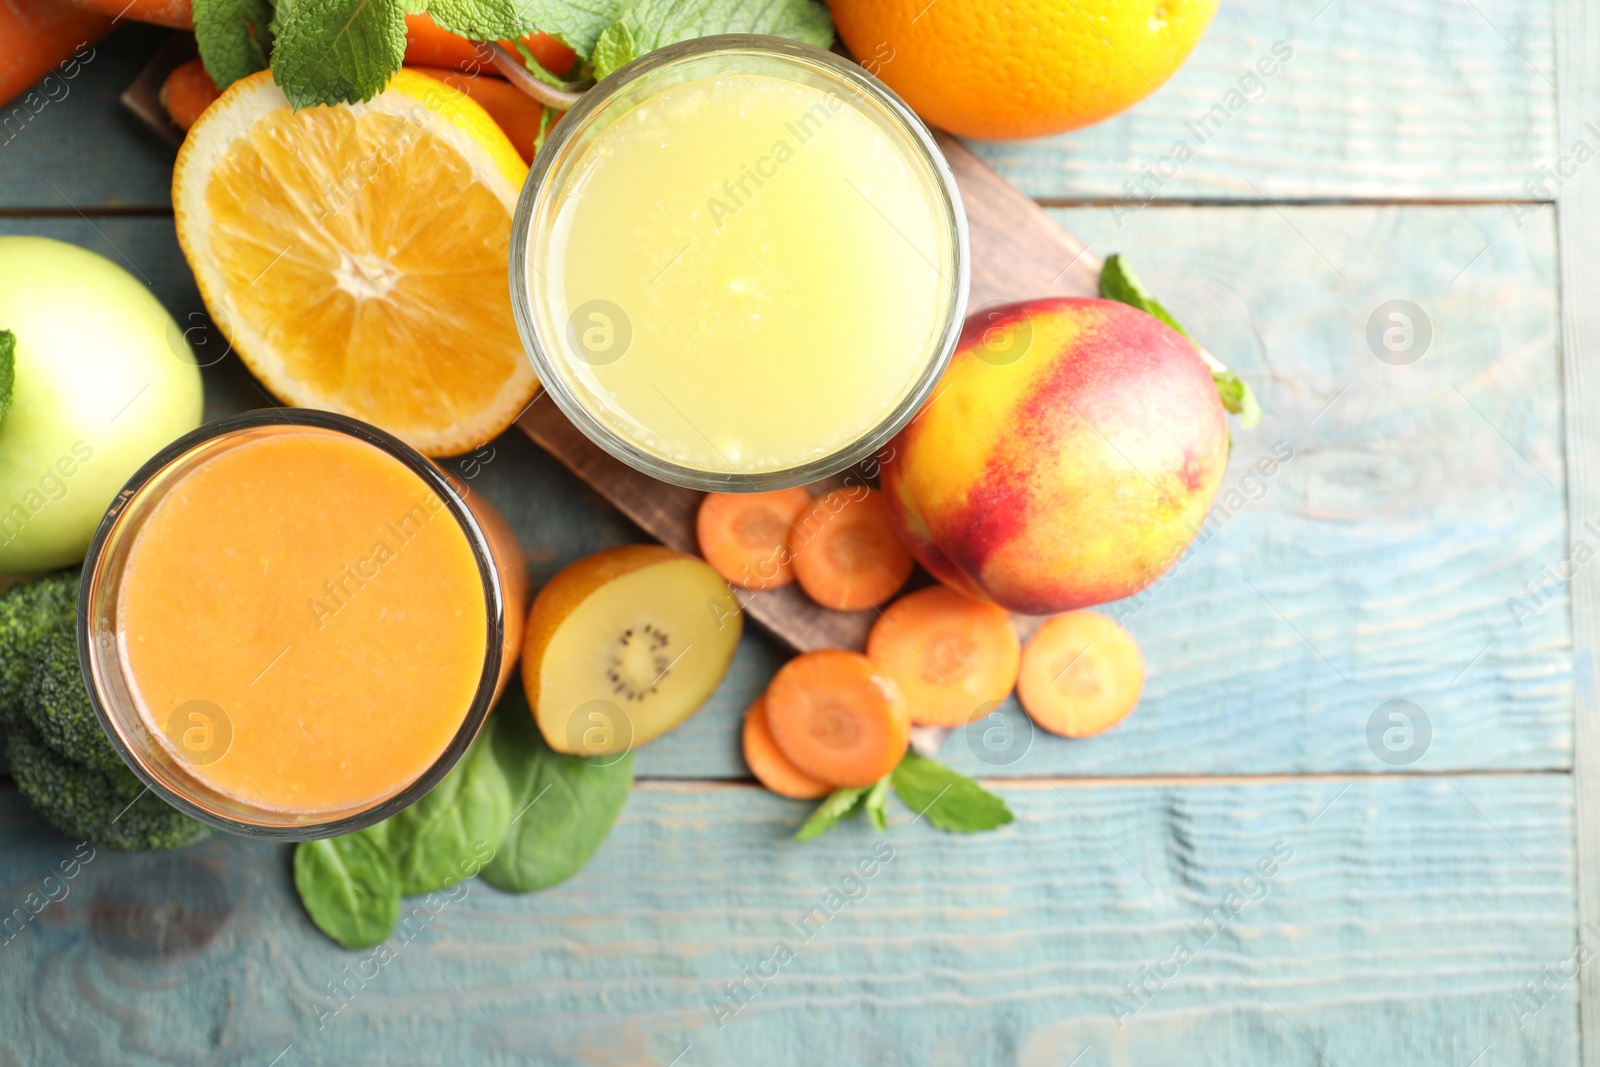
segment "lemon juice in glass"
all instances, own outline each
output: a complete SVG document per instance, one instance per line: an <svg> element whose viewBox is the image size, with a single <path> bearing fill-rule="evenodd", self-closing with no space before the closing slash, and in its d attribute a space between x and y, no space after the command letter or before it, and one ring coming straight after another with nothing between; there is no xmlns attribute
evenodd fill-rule
<svg viewBox="0 0 1600 1067"><path fill-rule="evenodd" d="M603 80L555 127L522 193L514 221L511 286L520 332L549 394L590 440L638 469L680 485L725 491L766 490L813 481L868 457L912 417L935 385L959 334L967 290L967 234L956 185L930 133L897 98L862 69L822 50L775 38L724 35L669 46Z"/></svg>

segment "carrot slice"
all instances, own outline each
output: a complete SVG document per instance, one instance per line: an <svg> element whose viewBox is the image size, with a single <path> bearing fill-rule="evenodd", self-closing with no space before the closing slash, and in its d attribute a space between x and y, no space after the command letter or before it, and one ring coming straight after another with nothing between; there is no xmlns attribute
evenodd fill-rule
<svg viewBox="0 0 1600 1067"><path fill-rule="evenodd" d="M701 554L730 584L749 589L774 589L790 584L795 578L788 545L792 523L813 500L803 487L773 492L745 494L708 493L703 500L697 514L696 528Z"/></svg>
<svg viewBox="0 0 1600 1067"><path fill-rule="evenodd" d="M1020 702L1039 727L1062 736L1080 738L1102 733L1121 722L1137 706L1146 676L1142 655L1132 635L1112 619L1092 611L1076 611L1052 618L1040 626L1023 649L1017 691Z"/></svg>
<svg viewBox="0 0 1600 1067"><path fill-rule="evenodd" d="M790 542L796 576L805 592L818 604L838 610L863 610L887 602L908 579L913 567L913 557L897 537L878 491L834 490L820 497L810 511L796 520Z"/></svg>
<svg viewBox="0 0 1600 1067"><path fill-rule="evenodd" d="M838 787L870 786L897 766L908 744L910 724L903 695L892 681L881 674L867 657L859 653L830 649L804 653L789 662L775 674L765 697L768 725L780 751L803 773Z"/></svg>
<svg viewBox="0 0 1600 1067"><path fill-rule="evenodd" d="M496 74L488 49L479 50L477 43L444 30L427 14L409 14L405 16L406 26L405 64L410 65L447 67L472 73ZM570 71L576 59L575 53L554 37L543 33L525 35L520 40L548 72L562 77ZM518 51L511 41L500 41L501 45L514 54Z"/></svg>
<svg viewBox="0 0 1600 1067"><path fill-rule="evenodd" d="M906 698L912 723L940 726L964 725L1010 694L1018 676L1021 644L1006 612L995 605L975 600L940 585L907 594L886 608L869 633L865 654L880 670L895 681Z"/></svg>
<svg viewBox="0 0 1600 1067"><path fill-rule="evenodd" d="M502 79L465 73L447 68L417 66L409 68L439 81L464 94L480 105L508 137L525 163L531 163L544 109L541 103Z"/></svg>
<svg viewBox="0 0 1600 1067"><path fill-rule="evenodd" d="M158 98L176 126L187 131L206 108L220 96L219 90L205 69L201 60L197 58L181 64L170 73L160 88Z"/></svg>
<svg viewBox="0 0 1600 1067"><path fill-rule="evenodd" d="M832 791L831 785L808 775L793 765L778 747L770 731L763 694L747 711L742 732L743 750L746 763L760 783L775 794L793 799L813 799L821 797Z"/></svg>

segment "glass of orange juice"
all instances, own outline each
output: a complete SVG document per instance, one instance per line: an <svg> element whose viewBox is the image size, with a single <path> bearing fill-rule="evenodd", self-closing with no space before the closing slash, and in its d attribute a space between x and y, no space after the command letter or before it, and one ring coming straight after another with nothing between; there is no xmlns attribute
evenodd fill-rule
<svg viewBox="0 0 1600 1067"><path fill-rule="evenodd" d="M309 410L263 410L212 422L172 443L136 473L109 509L90 547L80 588L78 648L91 699L109 738L132 769L161 797L196 818L255 837L330 837L379 821L420 797L452 767L475 737L515 661L526 589L520 554L499 516L465 496L441 470L395 437L345 416Z"/></svg>
<svg viewBox="0 0 1600 1067"><path fill-rule="evenodd" d="M661 49L602 80L555 127L534 165L514 213L510 290L519 330L544 387L566 415L594 442L627 464L669 482L706 490L761 491L811 482L865 459L910 420L932 391L957 342L968 290L967 229L957 186L933 136L899 98L862 68L828 52L779 38L732 35L690 40Z"/></svg>

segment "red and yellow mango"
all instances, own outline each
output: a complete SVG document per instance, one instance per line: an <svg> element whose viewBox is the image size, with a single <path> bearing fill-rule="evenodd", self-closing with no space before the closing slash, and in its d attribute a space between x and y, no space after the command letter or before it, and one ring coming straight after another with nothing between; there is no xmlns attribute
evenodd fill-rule
<svg viewBox="0 0 1600 1067"><path fill-rule="evenodd" d="M1229 446L1225 415L1211 373L1189 341L1145 312L1114 301L1059 298L1014 304L970 317L951 363L928 405L893 441L882 467L882 490L898 532L919 561L948 586L1022 614L1055 614L1129 596L1149 585L1177 559L1199 531L1223 477Z"/></svg>

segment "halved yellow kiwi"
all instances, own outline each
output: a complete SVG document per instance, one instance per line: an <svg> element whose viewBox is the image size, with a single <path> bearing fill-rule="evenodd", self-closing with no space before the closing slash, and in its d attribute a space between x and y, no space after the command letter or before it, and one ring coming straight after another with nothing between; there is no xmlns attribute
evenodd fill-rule
<svg viewBox="0 0 1600 1067"><path fill-rule="evenodd" d="M572 563L550 580L536 597L527 623L522 668L528 700L545 741L558 752L586 756L617 754L647 742L682 724L710 697L728 671L742 631L741 606L724 580L703 560L662 546L634 545L606 550Z"/></svg>

